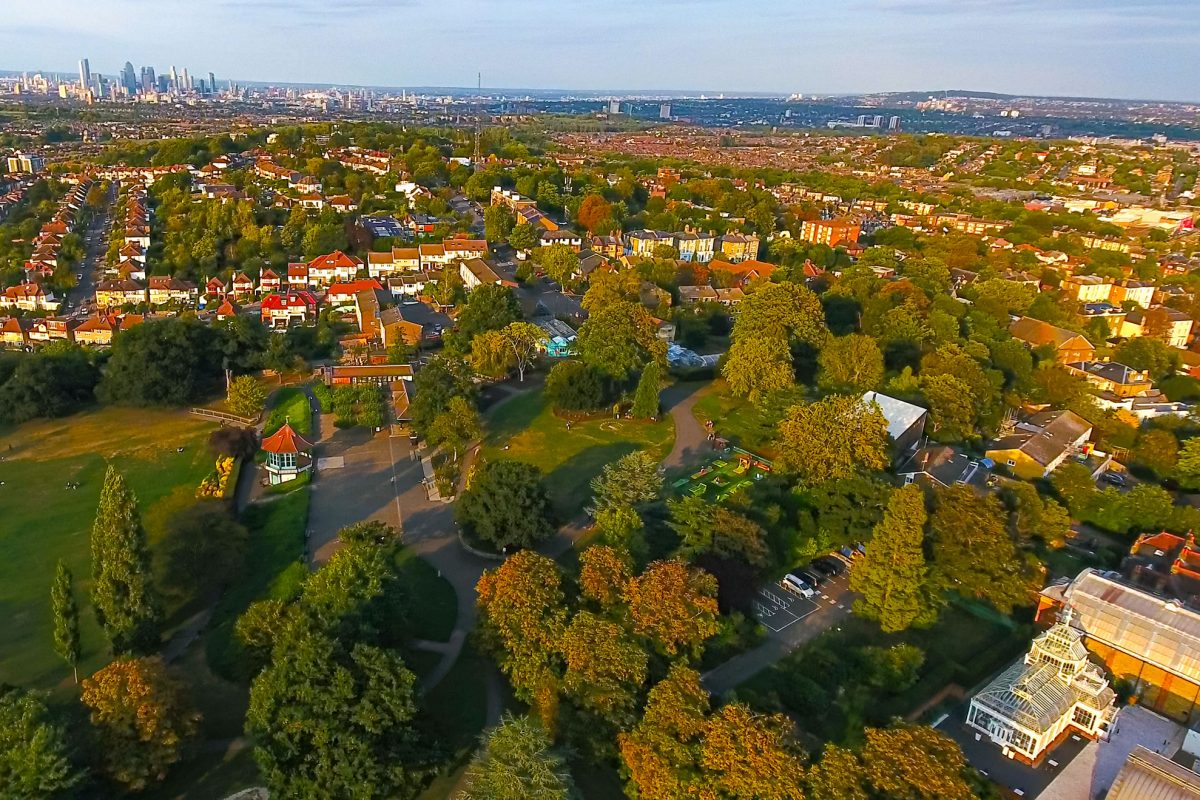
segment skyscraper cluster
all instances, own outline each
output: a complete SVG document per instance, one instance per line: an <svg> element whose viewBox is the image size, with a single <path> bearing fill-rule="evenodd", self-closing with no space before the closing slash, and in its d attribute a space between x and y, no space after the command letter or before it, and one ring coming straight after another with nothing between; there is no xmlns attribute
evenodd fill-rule
<svg viewBox="0 0 1200 800"><path fill-rule="evenodd" d="M179 71L173 64L167 74L157 74L153 66L143 66L139 71L129 60L111 81L99 73L92 73L88 58L79 61L78 94L91 99L146 96L156 94L164 94L178 97L192 95L208 96L218 94L215 73L209 71L206 78L194 79L186 67Z"/></svg>

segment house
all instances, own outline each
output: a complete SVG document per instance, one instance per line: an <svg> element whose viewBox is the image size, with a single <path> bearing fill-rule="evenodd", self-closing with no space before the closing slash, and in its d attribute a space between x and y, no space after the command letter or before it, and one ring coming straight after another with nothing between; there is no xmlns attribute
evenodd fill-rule
<svg viewBox="0 0 1200 800"><path fill-rule="evenodd" d="M542 247L557 245L562 245L567 247L577 254L583 248L583 237L579 234L566 230L558 230L556 231L542 231L539 242Z"/></svg>
<svg viewBox="0 0 1200 800"><path fill-rule="evenodd" d="M146 287L132 279L119 279L121 280L103 281L96 285L95 293L96 305L101 308L119 308L126 305L134 305L146 303L148 298Z"/></svg>
<svg viewBox="0 0 1200 800"><path fill-rule="evenodd" d="M624 252L624 246L619 237L613 236L593 236L588 243L591 250L607 258L619 258Z"/></svg>
<svg viewBox="0 0 1200 800"><path fill-rule="evenodd" d="M1046 477L1068 458L1081 450L1091 437L1092 425L1074 412L1065 410L1040 412L1018 423L1012 431L991 444L986 451L986 456L994 462L1007 465L1014 474L1023 479L1030 480Z"/></svg>
<svg viewBox="0 0 1200 800"><path fill-rule="evenodd" d="M25 283L8 287L0 297L0 308L14 308L24 311L52 311L57 310L59 304L52 293L48 292L39 283Z"/></svg>
<svg viewBox="0 0 1200 800"><path fill-rule="evenodd" d="M75 342L82 345L107 346L111 344L113 337L120 324L117 315L96 315L82 321L74 330Z"/></svg>
<svg viewBox="0 0 1200 800"><path fill-rule="evenodd" d="M369 276L373 278L383 278L398 272L417 271L421 269L421 251L419 247L411 248L393 248L389 251L380 253L372 252L367 254L367 268Z"/></svg>
<svg viewBox="0 0 1200 800"><path fill-rule="evenodd" d="M358 209L357 205L349 195L338 195L327 198L327 202L331 208L340 213L349 213Z"/></svg>
<svg viewBox="0 0 1200 800"><path fill-rule="evenodd" d="M363 384L388 385L397 381L413 381L414 371L412 364L373 364L371 365L329 365L321 368L322 379L326 385L352 385Z"/></svg>
<svg viewBox="0 0 1200 800"><path fill-rule="evenodd" d="M32 324L29 330L29 339L31 343L35 342L42 343L57 341L74 342L74 330L79 325L76 321L64 318L46 317L33 320Z"/></svg>
<svg viewBox="0 0 1200 800"><path fill-rule="evenodd" d="M681 305L693 305L703 302L716 302L718 297L717 291L708 285L685 285L678 287L679 300Z"/></svg>
<svg viewBox="0 0 1200 800"><path fill-rule="evenodd" d="M736 263L757 259L760 246L760 241L757 236L750 234L731 233L720 237L718 250L727 262Z"/></svg>
<svg viewBox="0 0 1200 800"><path fill-rule="evenodd" d="M383 285L376 279L363 279L344 283L336 283L330 286L325 296L326 305L331 307L348 306L353 304L358 293L365 291L383 291Z"/></svg>
<svg viewBox="0 0 1200 800"><path fill-rule="evenodd" d="M281 280L278 274L270 268L266 268L260 274L258 290L259 294L267 294L280 291L281 286Z"/></svg>
<svg viewBox="0 0 1200 800"><path fill-rule="evenodd" d="M365 266L362 260L338 250L331 253L320 256L308 262L307 267L308 280L318 286L327 286L337 281L351 281L357 278L360 270Z"/></svg>
<svg viewBox="0 0 1200 800"><path fill-rule="evenodd" d="M447 261L462 260L474 258L487 258L490 252L487 242L482 239L471 239L455 237L443 240L442 246Z"/></svg>
<svg viewBox="0 0 1200 800"><path fill-rule="evenodd" d="M384 237L391 238L404 238L408 233L396 218L389 216L373 216L363 215L358 220L358 225L369 233L372 239Z"/></svg>
<svg viewBox="0 0 1200 800"><path fill-rule="evenodd" d="M446 252L444 244L422 244L418 246L418 251L421 267L426 269L438 266L443 266L447 264L451 261Z"/></svg>
<svg viewBox="0 0 1200 800"><path fill-rule="evenodd" d="M1133 303L1145 309L1150 307L1153 302L1156 287L1154 283L1146 281L1125 280L1113 285L1108 301L1119 305L1126 302Z"/></svg>
<svg viewBox="0 0 1200 800"><path fill-rule="evenodd" d="M233 278L231 286L234 295L240 297L246 297L254 294L254 282L247 276L245 272L238 272Z"/></svg>
<svg viewBox="0 0 1200 800"><path fill-rule="evenodd" d="M449 317L422 302L409 300L386 308L380 312L379 326L381 339L385 347L389 347L395 342L401 341L410 346L419 345L425 342L440 340L444 331L453 324Z"/></svg>
<svg viewBox="0 0 1200 800"><path fill-rule="evenodd" d="M897 455L904 456L916 449L923 435L928 413L927 409L917 405L873 391L868 391L862 397L863 403L869 407L875 406L887 421L889 435L892 440Z"/></svg>
<svg viewBox="0 0 1200 800"><path fill-rule="evenodd" d="M678 250L680 260L687 262L706 263L713 259L716 238L713 234L686 228L684 231L672 234L674 246Z"/></svg>
<svg viewBox="0 0 1200 800"><path fill-rule="evenodd" d="M1036 765L1070 730L1090 739L1103 737L1116 713L1116 696L1102 670L1090 662L1083 632L1060 621L1033 640L1028 653L991 681L971 699L966 718L967 725L977 730L1002 747L1006 755Z"/></svg>
<svg viewBox="0 0 1200 800"><path fill-rule="evenodd" d="M309 473L313 465L313 445L298 434L292 427L288 421L279 430L262 440L261 449L266 455L265 467L271 485L276 485L294 480Z"/></svg>
<svg viewBox="0 0 1200 800"><path fill-rule="evenodd" d="M171 276L152 276L149 281L148 292L148 300L151 305L158 306L174 303L183 304L191 304L195 302L198 292L196 284Z"/></svg>
<svg viewBox="0 0 1200 800"><path fill-rule="evenodd" d="M405 220L405 225L412 234L419 235L426 235L433 234L437 226L442 222L439 218L429 215L410 213Z"/></svg>
<svg viewBox="0 0 1200 800"><path fill-rule="evenodd" d="M1121 326L1119 335L1128 338L1144 336L1156 336L1162 338L1169 346L1181 349L1187 348L1194 322L1187 314L1165 306L1156 306L1149 309L1136 309L1128 314Z"/></svg>
<svg viewBox="0 0 1200 800"><path fill-rule="evenodd" d="M1094 359L1095 347L1082 335L1030 317L1021 317L1010 324L1009 331L1014 338L1024 342L1032 348L1047 346L1053 348L1057 362L1062 363L1089 361Z"/></svg>
<svg viewBox="0 0 1200 800"><path fill-rule="evenodd" d="M735 285L744 288L753 281L759 279L769 279L776 268L776 265L752 259L748 259L737 263L727 262L714 262L709 266L713 272L724 272L731 276Z"/></svg>
<svg viewBox="0 0 1200 800"><path fill-rule="evenodd" d="M897 470L897 474L905 485L916 482L931 486L944 488L956 485L986 486L990 478L990 465L977 461L947 445L933 445L917 448Z"/></svg>
<svg viewBox="0 0 1200 800"><path fill-rule="evenodd" d="M716 301L721 304L727 306L733 306L745 299L745 293L743 289L739 287L732 287L728 288L718 288Z"/></svg>
<svg viewBox="0 0 1200 800"><path fill-rule="evenodd" d="M1090 275L1072 275L1063 279L1061 287L1063 292L1073 299L1081 303L1097 303L1109 301L1113 286L1112 281L1098 276Z"/></svg>
<svg viewBox="0 0 1200 800"><path fill-rule="evenodd" d="M296 200L303 207L308 210L321 210L326 204L325 198L320 193L315 192L307 192L299 194Z"/></svg>
<svg viewBox="0 0 1200 800"><path fill-rule="evenodd" d="M24 348L30 344L29 332L32 327L33 321L27 318L19 317L8 317L0 319L0 344L7 348Z"/></svg>
<svg viewBox="0 0 1200 800"><path fill-rule="evenodd" d="M488 284L502 285L503 281L487 262L480 258L472 258L461 263L459 273L467 290L470 291L480 286Z"/></svg>
<svg viewBox="0 0 1200 800"><path fill-rule="evenodd" d="M287 282L288 288L310 288L310 279L308 265L304 263L289 263L287 269Z"/></svg>
<svg viewBox="0 0 1200 800"><path fill-rule="evenodd" d="M262 300L260 313L262 323L267 327L273 329L285 329L291 326L315 323L317 314L317 300L311 292L301 289L289 289L284 293L267 294Z"/></svg>
<svg viewBox="0 0 1200 800"><path fill-rule="evenodd" d="M1140 371L1116 362L1093 362L1068 363L1063 365L1069 373L1083 378L1100 391L1120 398L1131 397L1142 394L1152 389L1153 384L1146 371Z"/></svg>
<svg viewBox="0 0 1200 800"><path fill-rule="evenodd" d="M219 277L212 277L205 283L205 295L210 298L214 298L219 299L224 297L228 292L226 285Z"/></svg>
<svg viewBox="0 0 1200 800"><path fill-rule="evenodd" d="M223 321L237 316L239 308L229 297L226 297L215 312L215 316L218 321Z"/></svg>

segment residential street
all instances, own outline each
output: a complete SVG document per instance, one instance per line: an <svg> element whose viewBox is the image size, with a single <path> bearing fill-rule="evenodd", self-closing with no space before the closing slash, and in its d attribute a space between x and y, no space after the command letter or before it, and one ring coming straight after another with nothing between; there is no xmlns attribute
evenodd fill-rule
<svg viewBox="0 0 1200 800"><path fill-rule="evenodd" d="M111 222L111 212L119 191L118 182L112 181L109 187L104 206L96 212L91 223L84 232L84 256L76 271L82 276L76 285L67 292L67 301L71 307L68 316L78 318L87 317L86 307L95 296L97 273L101 266L108 247Z"/></svg>

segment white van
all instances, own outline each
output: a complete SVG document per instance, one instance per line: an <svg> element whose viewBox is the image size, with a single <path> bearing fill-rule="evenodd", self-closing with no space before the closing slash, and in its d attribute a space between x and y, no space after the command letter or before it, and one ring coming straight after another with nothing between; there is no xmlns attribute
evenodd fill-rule
<svg viewBox="0 0 1200 800"><path fill-rule="evenodd" d="M812 598L815 594L814 589L795 575L789 574L784 576L781 585L786 589L805 598Z"/></svg>

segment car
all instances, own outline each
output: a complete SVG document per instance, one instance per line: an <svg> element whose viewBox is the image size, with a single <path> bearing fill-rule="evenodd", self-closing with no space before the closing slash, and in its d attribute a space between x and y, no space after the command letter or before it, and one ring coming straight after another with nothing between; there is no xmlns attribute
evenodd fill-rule
<svg viewBox="0 0 1200 800"><path fill-rule="evenodd" d="M788 573L780 583L786 589L805 598L811 598L816 594L815 590L806 582L793 573Z"/></svg>
<svg viewBox="0 0 1200 800"><path fill-rule="evenodd" d="M81 281L84 279L83 273L76 273L75 276L76 280Z"/></svg>
<svg viewBox="0 0 1200 800"><path fill-rule="evenodd" d="M812 567L832 578L842 574L846 571L846 565L840 560L832 556L825 556L815 559L812 563Z"/></svg>
<svg viewBox="0 0 1200 800"><path fill-rule="evenodd" d="M824 578L813 570L806 568L793 570L790 574L794 575L815 589L825 582Z"/></svg>
<svg viewBox="0 0 1200 800"><path fill-rule="evenodd" d="M1107 471L1102 476L1104 481L1114 486L1125 486L1127 482L1124 476L1120 473L1111 471Z"/></svg>

